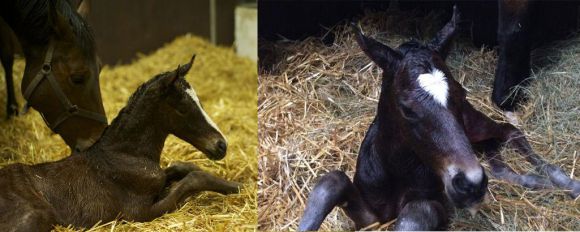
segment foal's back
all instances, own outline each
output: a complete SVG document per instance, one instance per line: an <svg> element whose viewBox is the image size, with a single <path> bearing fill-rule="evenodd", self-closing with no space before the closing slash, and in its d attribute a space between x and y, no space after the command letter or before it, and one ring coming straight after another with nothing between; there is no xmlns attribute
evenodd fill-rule
<svg viewBox="0 0 580 232"><path fill-rule="evenodd" d="M121 212L119 198L122 191L114 186L112 182L103 176L91 166L91 160L85 155L74 155L59 161L34 165L14 164L0 170L0 185L6 189L0 192L0 208L12 213L5 213L0 210L0 225L6 225L9 229L26 222L29 217L31 221L38 222L38 217L45 219L40 221L48 224L77 225L89 227L99 220L113 220L118 216L111 212ZM22 220L14 220L17 216ZM31 228L38 228L37 224Z"/></svg>

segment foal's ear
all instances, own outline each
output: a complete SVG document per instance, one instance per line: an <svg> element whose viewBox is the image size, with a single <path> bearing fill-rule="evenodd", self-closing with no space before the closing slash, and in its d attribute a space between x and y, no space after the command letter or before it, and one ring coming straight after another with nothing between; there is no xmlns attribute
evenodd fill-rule
<svg viewBox="0 0 580 232"><path fill-rule="evenodd" d="M401 58L401 54L387 46L371 38L364 36L360 28L353 22L351 22L351 27L355 33L355 37L357 42L359 46L370 59L380 67L384 70L395 71L390 69L392 69L394 64L396 64Z"/></svg>
<svg viewBox="0 0 580 232"><path fill-rule="evenodd" d="M195 54L194 54L189 63L183 65L179 65L175 70L167 74L168 75L164 80L164 82L163 82L165 86L171 86L180 78L184 78L185 76L191 68L192 65L195 58Z"/></svg>
<svg viewBox="0 0 580 232"><path fill-rule="evenodd" d="M191 68L192 65L195 59L196 55L194 53L193 55L189 62L186 64L180 66L176 69L176 73L177 75L182 77L186 75Z"/></svg>
<svg viewBox="0 0 580 232"><path fill-rule="evenodd" d="M460 14L456 4L453 9L453 15L451 19L437 34L435 38L433 38L429 44L429 47L438 52L444 60L448 54L451 47L452 41L459 23L460 19Z"/></svg>

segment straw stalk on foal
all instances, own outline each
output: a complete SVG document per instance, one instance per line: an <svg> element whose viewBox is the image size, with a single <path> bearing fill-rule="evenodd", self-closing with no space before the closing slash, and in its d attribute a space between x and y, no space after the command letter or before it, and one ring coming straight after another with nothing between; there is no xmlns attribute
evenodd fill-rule
<svg viewBox="0 0 580 232"><path fill-rule="evenodd" d="M166 137L171 133L189 143L204 153L211 159L217 160L225 157L227 145L224 136L204 111L195 92L186 81L184 77L191 67L193 58L191 62L172 71L158 75L141 86L131 97L128 103L95 144L87 150L59 161L35 165L14 164L0 169L0 231L49 231L53 225L72 225L76 227L90 227L99 222L106 222L120 218L131 221L148 221L174 210L189 197L200 191L211 191L227 194L239 192L241 184L224 180L201 170L193 164L178 162L165 169L160 168L159 161Z"/></svg>
<svg viewBox="0 0 580 232"><path fill-rule="evenodd" d="M326 216L336 206L341 207L359 229L377 222L384 223L396 218L395 230L425 230L446 229L448 222L448 214L452 206L470 209L474 214L487 193L488 178L476 155L477 150L491 166L491 176L533 189L546 188L561 188L569 191L572 197L580 196L580 182L570 178L558 167L548 163L534 152L522 132L510 124L497 123L475 109L466 99L466 93L461 84L454 80L445 62L460 16L455 6L452 18L429 44L424 45L416 41L405 42L395 50L373 39L366 37L358 27L353 24L357 43L367 56L383 70L383 79L377 113L361 145L353 183L343 171L333 171L320 178L310 194L304 214L299 226L300 231L318 229ZM505 164L499 151L503 145L512 146L544 176L531 174L519 175Z"/></svg>

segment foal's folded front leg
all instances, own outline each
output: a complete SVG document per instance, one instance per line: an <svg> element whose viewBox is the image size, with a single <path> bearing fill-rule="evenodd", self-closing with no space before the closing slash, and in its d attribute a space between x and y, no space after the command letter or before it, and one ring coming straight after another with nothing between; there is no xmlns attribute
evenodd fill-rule
<svg viewBox="0 0 580 232"><path fill-rule="evenodd" d="M400 231L422 231L445 230L448 224L448 216L445 207L440 202L429 200L416 200L407 203L401 210L397 219L395 226L395 230Z"/></svg>
<svg viewBox="0 0 580 232"><path fill-rule="evenodd" d="M188 162L173 162L169 167L164 170L166 177L166 181L169 185L172 182L181 180L191 172L196 171L202 171L202 169L192 163Z"/></svg>
<svg viewBox="0 0 580 232"><path fill-rule="evenodd" d="M340 206L350 218L354 221L357 228L362 228L378 221L378 219L363 200L356 188L344 172L334 171L327 174L320 179L310 194L307 205L299 226L299 231L305 231L318 230L324 219L336 206Z"/></svg>
<svg viewBox="0 0 580 232"><path fill-rule="evenodd" d="M568 177L563 170L555 165L551 164L544 160L539 155L535 153L522 132L510 124L504 124L502 129L504 141L517 149L522 156L535 167L537 171L548 176L553 184L558 187L570 191L569 194L572 198L577 198L580 194L580 181Z"/></svg>
<svg viewBox="0 0 580 232"><path fill-rule="evenodd" d="M189 197L201 191L211 191L226 194L239 193L239 192L243 184L236 182L228 181L203 171L192 171L172 186L166 195L152 206L150 215L157 217L165 213L175 210Z"/></svg>
<svg viewBox="0 0 580 232"><path fill-rule="evenodd" d="M486 157L491 166L495 176L527 187L538 188L543 188L552 187L545 179L534 175L521 175L517 174L503 162L503 159L497 150L497 145L507 144L517 149L518 153L534 166L538 172L549 177L552 184L556 187L571 191L570 196L576 199L580 194L580 182L569 177L558 167L545 161L542 157L535 153L522 132L509 123L500 124L494 121L473 108L470 104L466 103L463 114L466 131L466 133L472 143L480 143L485 142L490 143L498 143L486 150Z"/></svg>

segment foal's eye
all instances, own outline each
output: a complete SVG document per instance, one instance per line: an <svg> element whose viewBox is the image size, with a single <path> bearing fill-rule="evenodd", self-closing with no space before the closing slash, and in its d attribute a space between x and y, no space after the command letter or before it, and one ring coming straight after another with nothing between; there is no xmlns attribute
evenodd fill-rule
<svg viewBox="0 0 580 232"><path fill-rule="evenodd" d="M84 83L86 79L84 75L76 74L72 74L74 75L71 75L70 79L73 84L75 84L79 85L84 84Z"/></svg>
<svg viewBox="0 0 580 232"><path fill-rule="evenodd" d="M409 107L406 106L401 104L400 107L401 112L403 117L408 120L417 120L419 119L419 115Z"/></svg>
<svg viewBox="0 0 580 232"><path fill-rule="evenodd" d="M179 115L183 115L182 116L186 114L186 111L183 109L176 109L176 111Z"/></svg>

